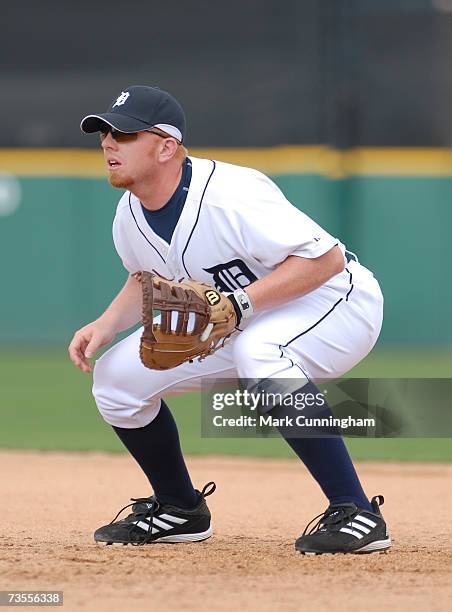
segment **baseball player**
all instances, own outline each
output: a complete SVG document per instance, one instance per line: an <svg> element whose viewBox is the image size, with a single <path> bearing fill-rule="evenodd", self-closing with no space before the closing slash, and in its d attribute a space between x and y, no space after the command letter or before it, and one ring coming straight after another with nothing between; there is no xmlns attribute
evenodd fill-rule
<svg viewBox="0 0 452 612"><path fill-rule="evenodd" d="M198 390L203 377L254 379L287 379L294 390L318 394L314 380L341 376L368 355L378 337L382 323L383 299L377 280L342 244L289 202L271 180L256 170L189 156L185 146L185 115L179 103L168 93L156 87L134 86L122 90L105 113L87 115L80 124L83 133L99 132L110 184L123 190L112 227L115 247L129 275L122 289L100 317L76 332L68 349L73 363L84 372L92 371L91 361L98 349L112 342L117 334L137 324L141 318L142 294L136 271L148 271L169 280L196 279L228 294L237 311L237 331L215 354L162 371L145 368L139 357L141 328L111 347L95 362L93 392L99 410L145 473L154 491L152 496L132 500L130 515L97 529L93 537L98 542L131 544L200 541L212 535L211 518L205 499L216 488L212 482L199 491L193 487L181 450L176 424L163 398L172 394ZM389 549L391 542L379 507L384 501L381 496L367 499L341 436L297 438L283 432L283 436L320 486L330 504L314 526L295 541L296 550L306 554L371 552Z"/></svg>

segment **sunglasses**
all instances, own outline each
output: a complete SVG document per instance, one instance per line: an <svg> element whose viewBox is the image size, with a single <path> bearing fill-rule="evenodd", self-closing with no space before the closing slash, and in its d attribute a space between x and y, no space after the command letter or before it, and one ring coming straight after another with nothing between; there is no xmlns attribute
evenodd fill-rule
<svg viewBox="0 0 452 612"><path fill-rule="evenodd" d="M119 131L109 126L105 126L100 129L100 139L102 143L108 134L111 134L112 138L119 143L123 143L133 141L137 139L139 132L127 133ZM145 131L154 134L162 138L173 138L172 136L163 132L159 132L152 129L144 130Z"/></svg>

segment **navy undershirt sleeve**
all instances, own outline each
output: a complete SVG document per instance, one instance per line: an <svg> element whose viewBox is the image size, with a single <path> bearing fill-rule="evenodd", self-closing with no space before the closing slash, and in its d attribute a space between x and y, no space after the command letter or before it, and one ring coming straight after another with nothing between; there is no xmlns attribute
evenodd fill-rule
<svg viewBox="0 0 452 612"><path fill-rule="evenodd" d="M190 159L186 158L183 165L181 179L176 190L168 202L161 208L155 211L151 211L142 206L142 209L147 222L153 231L166 241L169 244L184 206L190 184L192 173L192 165Z"/></svg>

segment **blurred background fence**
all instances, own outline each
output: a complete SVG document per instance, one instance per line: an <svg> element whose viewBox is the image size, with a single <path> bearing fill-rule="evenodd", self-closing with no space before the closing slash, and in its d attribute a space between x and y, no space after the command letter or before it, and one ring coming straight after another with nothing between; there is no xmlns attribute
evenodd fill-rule
<svg viewBox="0 0 452 612"><path fill-rule="evenodd" d="M325 143L340 147L367 146L449 146L452 138L451 94L452 12L451 0L230 0L226 3L199 0L188 5L182 0L155 1L83 0L72 2L16 0L1 7L2 33L0 48L2 115L1 146L28 147L95 147L97 141L83 137L77 128L82 115L105 108L119 89L131 84L156 84L173 92L183 103L188 116L188 141L191 146L254 146L265 147L278 144Z"/></svg>
<svg viewBox="0 0 452 612"><path fill-rule="evenodd" d="M82 136L78 128L82 115L102 110L129 84L151 84L170 90L184 105L188 120L188 148L194 154L255 166L273 177L293 202L345 242L376 275L386 296L386 316L381 342L390 345L450 346L452 339L449 311L451 299L449 234L452 220L452 156L449 151L452 137L452 0L231 0L227 3L131 0L126 4L116 0L72 3L18 0L2 7L2 19L0 91L3 122L0 134L0 252L2 272L0 342L11 344L66 343L74 329L97 316L126 278L111 241L111 223L119 193L107 185L96 136Z"/></svg>

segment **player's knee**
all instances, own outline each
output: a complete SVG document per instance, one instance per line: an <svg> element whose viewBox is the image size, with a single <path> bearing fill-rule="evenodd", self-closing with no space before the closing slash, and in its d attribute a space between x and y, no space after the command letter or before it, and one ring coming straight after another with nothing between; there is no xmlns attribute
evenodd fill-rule
<svg viewBox="0 0 452 612"><path fill-rule="evenodd" d="M110 387L120 389L126 387L130 382L127 378L127 367L118 351L113 346L113 350L108 351L96 360L93 372L93 383L94 389Z"/></svg>
<svg viewBox="0 0 452 612"><path fill-rule="evenodd" d="M113 381L115 380L107 359L101 357L95 363L93 371L93 381L92 392L97 405L102 414L101 406L109 403L114 395L114 386Z"/></svg>
<svg viewBox="0 0 452 612"><path fill-rule="evenodd" d="M129 386L122 383L120 374L116 376L111 366L111 360L101 357L94 366L92 392L100 414L107 423L113 426L127 428L137 428L146 426L157 416L160 406L160 397L153 397L144 401L137 397Z"/></svg>

